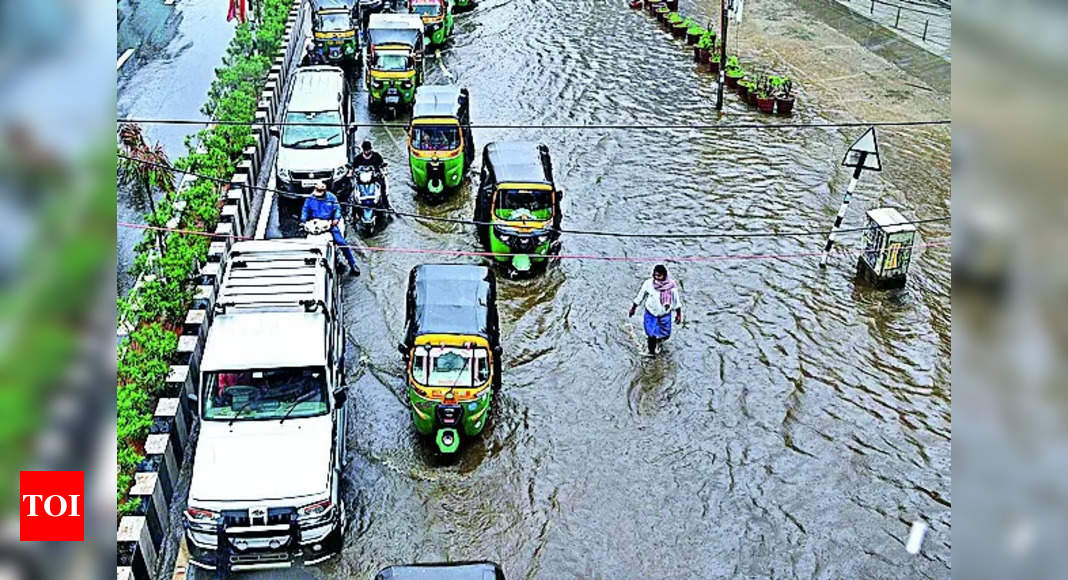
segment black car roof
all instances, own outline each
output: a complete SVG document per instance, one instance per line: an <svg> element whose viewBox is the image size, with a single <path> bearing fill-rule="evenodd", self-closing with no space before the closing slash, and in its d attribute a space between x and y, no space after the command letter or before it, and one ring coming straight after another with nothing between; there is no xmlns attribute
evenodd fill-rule
<svg viewBox="0 0 1068 580"><path fill-rule="evenodd" d="M497 183L508 182L539 183L551 184L551 177L547 175L548 170L543 163L539 144L532 142L509 141L511 142L496 142L488 144L485 149L487 159L492 166Z"/></svg>
<svg viewBox="0 0 1068 580"><path fill-rule="evenodd" d="M413 268L410 281L414 286L414 311L415 333L420 334L468 334L490 338L490 308L496 308L491 302L492 287L494 283L493 273L486 266L452 264L423 264Z"/></svg>

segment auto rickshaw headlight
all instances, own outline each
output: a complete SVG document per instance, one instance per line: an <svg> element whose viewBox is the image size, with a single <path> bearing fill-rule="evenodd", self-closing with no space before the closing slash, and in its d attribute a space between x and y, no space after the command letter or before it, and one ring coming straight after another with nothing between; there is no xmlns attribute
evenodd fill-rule
<svg viewBox="0 0 1068 580"><path fill-rule="evenodd" d="M497 234L498 239L502 242L506 244L510 242L512 238L512 236L498 231Z"/></svg>
<svg viewBox="0 0 1068 580"><path fill-rule="evenodd" d="M536 237L536 243L539 245L546 243L549 239L549 234L542 234L537 236Z"/></svg>
<svg viewBox="0 0 1068 580"><path fill-rule="evenodd" d="M402 84L403 88L407 89L411 88L413 84L412 80L404 80Z"/></svg>

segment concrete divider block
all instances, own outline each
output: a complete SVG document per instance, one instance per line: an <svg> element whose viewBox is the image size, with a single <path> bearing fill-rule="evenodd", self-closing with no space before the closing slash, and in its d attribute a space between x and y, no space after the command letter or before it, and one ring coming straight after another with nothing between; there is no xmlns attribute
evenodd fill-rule
<svg viewBox="0 0 1068 580"><path fill-rule="evenodd" d="M179 464L174 451L174 444L171 433L155 433L147 436L145 444L145 451L147 458L153 460L158 466L156 472L159 474L165 501L169 504L172 500L175 486L177 482Z"/></svg>
<svg viewBox="0 0 1068 580"><path fill-rule="evenodd" d="M194 290L193 307L195 309L203 309L210 310L214 308L215 292L215 287L211 285L200 285Z"/></svg>
<svg viewBox="0 0 1068 580"><path fill-rule="evenodd" d="M221 267L219 263L208 262L201 267L200 274L200 284L210 284L218 286L220 282L219 275L221 271ZM225 226L232 227L232 224L227 224L221 223L217 225L216 231L219 232L219 228Z"/></svg>
<svg viewBox="0 0 1068 580"><path fill-rule="evenodd" d="M117 580L135 580L135 578L132 567L128 566L117 566Z"/></svg>
<svg viewBox="0 0 1068 580"><path fill-rule="evenodd" d="M227 192L226 200L224 203L235 206L240 216L240 220L247 228L249 219L249 199L252 195L246 195L244 192L250 188L244 188L238 189L230 188ZM248 231L238 232L243 235Z"/></svg>
<svg viewBox="0 0 1068 580"><path fill-rule="evenodd" d="M203 338L207 320L208 311L203 309L192 309L187 312L187 315L183 323L182 333L185 335L193 335L201 339Z"/></svg>
<svg viewBox="0 0 1068 580"><path fill-rule="evenodd" d="M181 397L194 392L192 388L191 376L188 365L171 365L169 374L166 379L166 392L168 397Z"/></svg>
<svg viewBox="0 0 1068 580"><path fill-rule="evenodd" d="M145 522L149 532L149 536L154 546L158 550L162 543L165 533L168 528L168 504L160 481L158 472L139 472L134 474L134 483L130 491L129 496L140 499L139 513L145 517Z"/></svg>
<svg viewBox="0 0 1068 580"><path fill-rule="evenodd" d="M153 417L163 419L169 424L173 423L173 429L169 428L163 432L170 433L173 439L175 459L180 464L183 460L185 447L188 441L189 431L191 424L191 414L187 414L186 409L188 405L183 406L183 402L188 400L184 398L160 398Z"/></svg>
<svg viewBox="0 0 1068 580"><path fill-rule="evenodd" d="M268 128L269 121L266 110L258 107L254 114L253 135L260 160L264 158L270 139L270 134Z"/></svg>
<svg viewBox="0 0 1068 580"><path fill-rule="evenodd" d="M208 256L208 262L220 263L225 256L227 249L226 243L221 241L209 243ZM234 206L225 206L229 208Z"/></svg>
<svg viewBox="0 0 1068 580"><path fill-rule="evenodd" d="M124 516L120 521L117 534L118 554L118 566L130 567L135 580L155 580L155 573L158 555L156 547L152 542L145 516Z"/></svg>
<svg viewBox="0 0 1068 580"><path fill-rule="evenodd" d="M250 162L254 175L260 175L261 164L262 160L255 144L246 146L242 153L242 160Z"/></svg>

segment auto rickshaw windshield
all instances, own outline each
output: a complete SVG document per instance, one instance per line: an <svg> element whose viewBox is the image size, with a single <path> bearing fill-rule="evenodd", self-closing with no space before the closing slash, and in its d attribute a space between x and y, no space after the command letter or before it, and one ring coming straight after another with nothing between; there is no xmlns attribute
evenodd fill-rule
<svg viewBox="0 0 1068 580"><path fill-rule="evenodd" d="M424 16L439 16L441 13L441 6L437 3L421 3L412 5L412 12Z"/></svg>
<svg viewBox="0 0 1068 580"><path fill-rule="evenodd" d="M447 151L456 149L460 147L460 135L459 128L455 126L439 126L417 125L412 128L412 142L415 149L426 151Z"/></svg>
<svg viewBox="0 0 1068 580"><path fill-rule="evenodd" d="M211 420L254 420L308 417L325 414L328 410L326 372L324 367L303 367L260 370L247 370L225 371L206 373L204 377L204 418Z"/></svg>
<svg viewBox="0 0 1068 580"><path fill-rule="evenodd" d="M328 13L318 15L318 30L324 32L343 32L353 30L355 26L349 14L342 13Z"/></svg>
<svg viewBox="0 0 1068 580"><path fill-rule="evenodd" d="M481 386L490 376L488 352L483 348L433 347L435 348L416 347L412 365L412 374L415 381L425 386L446 387L454 386L463 387Z"/></svg>
<svg viewBox="0 0 1068 580"><path fill-rule="evenodd" d="M402 72L412 68L410 57L401 54L381 53L376 53L374 61L373 68L377 70L389 72Z"/></svg>
<svg viewBox="0 0 1068 580"><path fill-rule="evenodd" d="M552 196L550 191L542 190L514 189L503 189L498 191L496 206L497 217L508 220L521 219L528 219L547 220L552 216Z"/></svg>

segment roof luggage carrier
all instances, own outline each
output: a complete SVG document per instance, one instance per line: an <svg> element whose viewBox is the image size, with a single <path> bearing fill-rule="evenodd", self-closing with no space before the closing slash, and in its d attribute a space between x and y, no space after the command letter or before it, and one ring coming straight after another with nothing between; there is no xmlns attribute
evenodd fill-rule
<svg viewBox="0 0 1068 580"><path fill-rule="evenodd" d="M329 316L326 302L329 291L328 283L333 277L323 246L312 244L272 243L252 242L236 244L225 263L218 297L214 310L216 314L226 314L236 309L284 311L289 310L301 310L312 313L322 306L322 312Z"/></svg>

